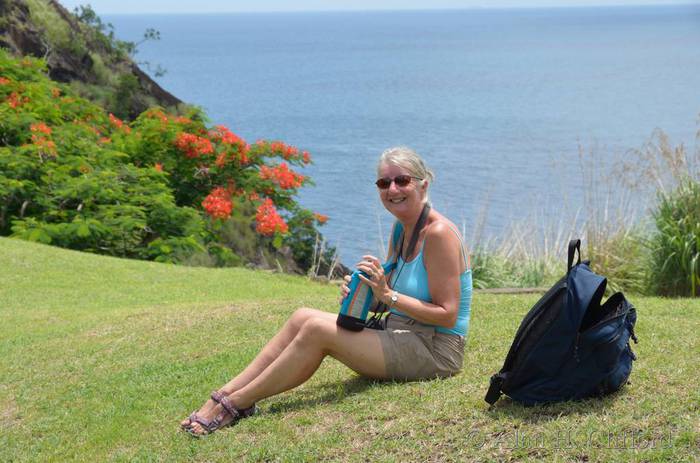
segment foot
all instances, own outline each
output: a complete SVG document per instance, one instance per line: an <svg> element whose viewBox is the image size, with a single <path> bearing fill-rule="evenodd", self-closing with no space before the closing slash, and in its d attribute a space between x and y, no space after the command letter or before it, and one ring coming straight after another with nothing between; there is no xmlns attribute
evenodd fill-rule
<svg viewBox="0 0 700 463"><path fill-rule="evenodd" d="M212 414L214 409L216 408L217 404L214 400L210 398L205 403L200 409L193 413L187 418L180 423L181 429L187 429L192 425L194 416L208 417ZM212 416L216 416L215 414Z"/></svg>
<svg viewBox="0 0 700 463"><path fill-rule="evenodd" d="M215 391L200 410L191 414L188 418L181 423L181 427L191 434L197 437L208 434L220 428L233 424L242 418L249 417L256 413L257 409L254 404L247 408L243 409L237 408L227 396L223 392Z"/></svg>

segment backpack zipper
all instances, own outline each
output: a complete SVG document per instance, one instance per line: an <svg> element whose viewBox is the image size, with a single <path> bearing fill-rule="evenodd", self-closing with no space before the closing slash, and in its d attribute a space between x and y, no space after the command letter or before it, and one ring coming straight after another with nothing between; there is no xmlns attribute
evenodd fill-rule
<svg viewBox="0 0 700 463"><path fill-rule="evenodd" d="M604 324L617 319L621 317L629 315L630 311L634 309L631 307L623 312L613 317L608 318L599 322L583 331L585 333ZM573 355L577 363L580 363L580 358L578 354L581 332L577 332L577 334L574 346L574 350ZM630 336L635 343L637 343L637 339L634 333L634 329L632 325L628 320L625 324L626 324L630 332ZM623 333L618 333L610 342L616 341Z"/></svg>
<svg viewBox="0 0 700 463"><path fill-rule="evenodd" d="M593 329L598 327L603 324L607 323L620 317L629 315L629 314L634 308L634 307L630 305L628 309L623 312L616 315L612 317L607 318L598 322L594 325L590 327L583 331L583 333L587 332ZM632 325L628 321L627 325ZM629 327L632 328L631 326Z"/></svg>

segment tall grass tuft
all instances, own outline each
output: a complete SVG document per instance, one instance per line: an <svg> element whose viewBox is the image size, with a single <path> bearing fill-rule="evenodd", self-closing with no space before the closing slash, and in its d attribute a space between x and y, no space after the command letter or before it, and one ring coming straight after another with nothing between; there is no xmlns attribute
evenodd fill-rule
<svg viewBox="0 0 700 463"><path fill-rule="evenodd" d="M581 236L581 230L576 225L576 218L570 225L561 220L557 223L539 218L535 215L529 218L513 222L501 237L484 240L480 239L473 239L474 249L472 256L473 280L475 288L514 287L540 287L552 284L564 274L567 244L571 239Z"/></svg>
<svg viewBox="0 0 700 463"><path fill-rule="evenodd" d="M645 190L645 185L649 185L656 191L656 200L654 208L650 211L655 227L649 234L646 244L648 255L647 264L648 286L652 294L675 296L698 296L700 289L700 146L696 145L695 151L688 151L684 145L673 146L666 135L658 129L649 141L639 150L634 151L632 161L624 165L622 178L630 190ZM700 130L697 135L700 139Z"/></svg>
<svg viewBox="0 0 700 463"><path fill-rule="evenodd" d="M581 236L583 240L584 258L590 260L592 270L608 278L608 293L618 291L640 294L649 293L647 273L649 255L647 245L647 222L639 217L643 213L637 201L639 193L627 176L619 172L631 172L622 165L615 165L609 158L609 153L594 148L587 152L579 147L579 158L582 178L584 183L583 206L585 219ZM628 158L639 159L641 153L648 155L647 151L629 151ZM655 159L650 154L648 159Z"/></svg>
<svg viewBox="0 0 700 463"><path fill-rule="evenodd" d="M700 182L687 178L680 182L676 189L668 193L660 192L657 209L653 212L657 230L651 239L652 266L650 270L650 278L656 294L673 296L696 297L700 295Z"/></svg>

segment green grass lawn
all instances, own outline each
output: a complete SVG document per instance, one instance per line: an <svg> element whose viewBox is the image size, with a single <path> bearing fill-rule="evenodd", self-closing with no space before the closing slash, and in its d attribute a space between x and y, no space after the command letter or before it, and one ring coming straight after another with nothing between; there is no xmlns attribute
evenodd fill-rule
<svg viewBox="0 0 700 463"><path fill-rule="evenodd" d="M207 461L264 460L299 461L540 461L697 461L700 457L700 390L698 383L700 344L700 300L628 297L638 310L638 357L628 385L616 395L604 399L526 408L502 398L491 411L483 400L489 376L499 369L520 320L539 296L475 294L464 371L451 379L409 383L375 382L361 378L333 359L326 359L317 374L301 388L260 402L261 414L198 441L179 431L178 423L205 400L210 392L241 370L298 306L310 306L336 312L338 288L302 278L242 269L189 268L89 255L0 237L0 461Z"/></svg>

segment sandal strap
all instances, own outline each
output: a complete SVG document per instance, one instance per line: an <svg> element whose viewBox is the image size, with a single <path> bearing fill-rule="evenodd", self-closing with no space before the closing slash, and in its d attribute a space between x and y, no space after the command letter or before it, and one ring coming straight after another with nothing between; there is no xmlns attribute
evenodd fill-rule
<svg viewBox="0 0 700 463"><path fill-rule="evenodd" d="M249 407L244 409L239 409L242 418L245 418L250 417L256 414L258 409L255 403Z"/></svg>
<svg viewBox="0 0 700 463"><path fill-rule="evenodd" d="M220 401L220 405L230 414L234 421L235 421L241 418L241 414L240 410L233 406L229 398L224 396Z"/></svg>
<svg viewBox="0 0 700 463"><path fill-rule="evenodd" d="M190 417L190 421L199 423L209 434L219 428L219 423L217 419L211 420L201 417L194 412Z"/></svg>
<svg viewBox="0 0 700 463"><path fill-rule="evenodd" d="M233 407L225 393L221 391L213 391L211 395L211 399L222 406L226 410L235 418L237 416L241 418L246 418L251 416L255 414L257 410L255 402L249 408L240 409ZM237 415L231 413L230 408L234 409L238 412Z"/></svg>
<svg viewBox="0 0 700 463"><path fill-rule="evenodd" d="M213 391L211 394L210 398L217 403L219 403L220 404L223 397L225 397L225 394L221 391Z"/></svg>

